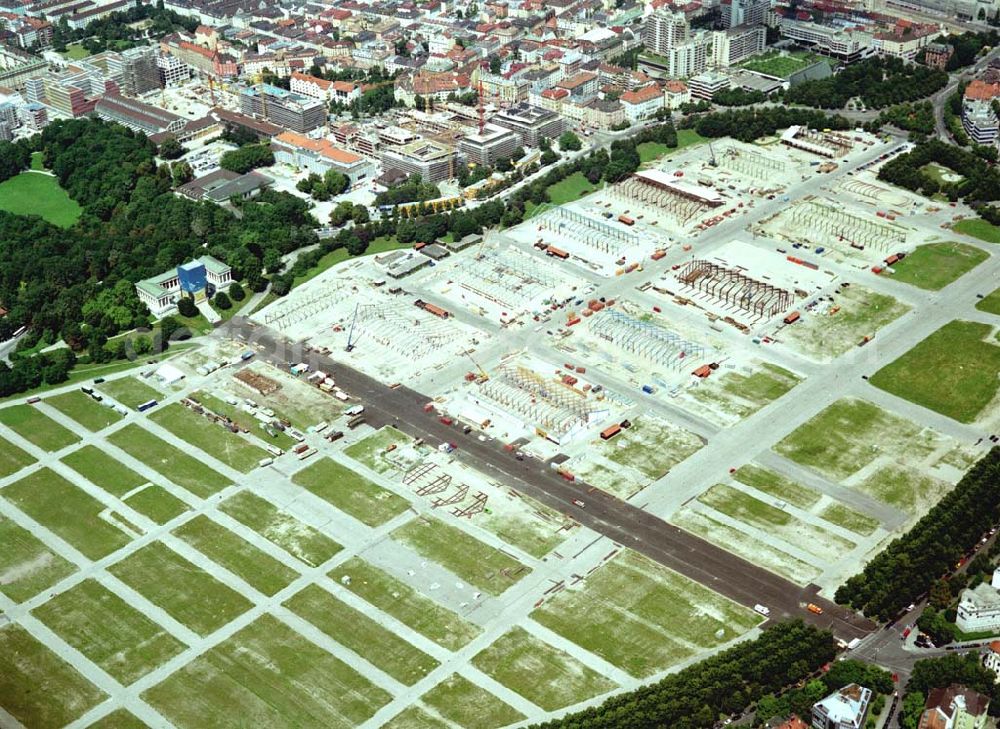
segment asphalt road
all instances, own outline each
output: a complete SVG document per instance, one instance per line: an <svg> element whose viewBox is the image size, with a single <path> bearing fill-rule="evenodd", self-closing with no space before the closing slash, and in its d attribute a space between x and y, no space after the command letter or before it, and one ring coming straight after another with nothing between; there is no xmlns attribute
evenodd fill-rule
<svg viewBox="0 0 1000 729"><path fill-rule="evenodd" d="M847 641L866 636L877 628L871 621L817 596L815 587L803 588L634 506L580 481L567 482L547 464L535 459L518 460L497 441L479 441L476 430L466 436L460 427L444 425L435 413L422 411L429 397L406 387L390 388L371 377L281 337L277 332L237 316L218 330L222 335L243 340L258 347L258 356L280 366L302 361L333 376L339 386L364 403L366 420L375 427L389 424L434 446L447 442L457 444L456 456L482 472L495 475L504 484L566 514L596 532L637 551L747 607L760 603L770 608L772 620L795 616L834 632L837 637ZM822 607L823 615L815 615L804 608L810 601Z"/></svg>

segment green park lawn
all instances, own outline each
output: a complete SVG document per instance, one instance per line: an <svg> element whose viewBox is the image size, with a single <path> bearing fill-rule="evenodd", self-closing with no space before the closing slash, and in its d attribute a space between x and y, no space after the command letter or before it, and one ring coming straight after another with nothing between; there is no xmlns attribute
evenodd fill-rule
<svg viewBox="0 0 1000 729"><path fill-rule="evenodd" d="M94 579L87 579L55 597L33 611L33 615L44 623L80 652L125 685L136 680L182 651L185 646L161 627Z"/></svg>
<svg viewBox="0 0 1000 729"><path fill-rule="evenodd" d="M812 64L818 58L810 54L784 55L779 52L773 52L758 56L739 65L743 68L760 73L782 78L786 78L792 74Z"/></svg>
<svg viewBox="0 0 1000 729"><path fill-rule="evenodd" d="M111 434L108 440L172 481L177 485L187 489L197 496L205 498L229 486L230 481L191 455L162 440L143 428L133 423Z"/></svg>
<svg viewBox="0 0 1000 729"><path fill-rule="evenodd" d="M243 729L247 727L321 727L336 729L360 726L391 699L391 695L353 669L276 618L267 613L173 673L161 683L143 693L142 697L178 729L198 729L210 725L216 729Z"/></svg>
<svg viewBox="0 0 1000 729"><path fill-rule="evenodd" d="M323 458L293 475L292 481L339 509L369 526L378 526L407 510L408 502L401 497L379 486L352 470L328 458Z"/></svg>
<svg viewBox="0 0 1000 729"><path fill-rule="evenodd" d="M99 431L121 419L121 415L112 408L100 404L82 391L74 390L45 399L45 403L53 407L91 431Z"/></svg>
<svg viewBox="0 0 1000 729"><path fill-rule="evenodd" d="M982 311L993 314L1000 315L1000 288L998 288L977 303L976 308Z"/></svg>
<svg viewBox="0 0 1000 729"><path fill-rule="evenodd" d="M74 566L65 559L49 549L36 537L27 530L8 519L0 516L0 545L4 545L0 552L0 592L15 602L21 602L27 600L76 571Z"/></svg>
<svg viewBox="0 0 1000 729"><path fill-rule="evenodd" d="M938 290L953 282L988 258L988 254L974 246L952 242L943 242L921 245L904 259L893 265L895 272L892 276L894 280L908 283L923 289Z"/></svg>
<svg viewBox="0 0 1000 729"><path fill-rule="evenodd" d="M0 423L6 426L36 446L47 451L56 451L73 444L79 441L79 437L65 427L48 417L37 409L27 404L13 406L0 410Z"/></svg>
<svg viewBox="0 0 1000 729"><path fill-rule="evenodd" d="M0 183L0 209L19 215L37 215L56 226L67 228L73 225L82 213L82 208L60 187L56 178L47 174L32 171L22 173Z"/></svg>
<svg viewBox="0 0 1000 729"><path fill-rule="evenodd" d="M960 221L952 226L956 232L971 236L990 243L1000 243L1000 226L994 225L980 218L973 218Z"/></svg>
<svg viewBox="0 0 1000 729"><path fill-rule="evenodd" d="M645 142L638 144L636 148L640 158L640 162L644 165L653 162L667 154L679 151L689 146L705 141L707 138L701 136L693 129L679 129L677 133L677 147L671 147L659 142Z"/></svg>
<svg viewBox="0 0 1000 729"><path fill-rule="evenodd" d="M898 396L965 423L971 423L995 397L1000 381L997 374L1000 370L1000 347L992 337L993 327L981 323L961 321L952 321L929 336L895 361L884 367L870 378L871 384Z"/></svg>
<svg viewBox="0 0 1000 729"><path fill-rule="evenodd" d="M268 455L266 451L252 444L240 436L194 412L179 403L172 403L152 412L149 418L173 434L236 470L246 473L257 467L259 461Z"/></svg>

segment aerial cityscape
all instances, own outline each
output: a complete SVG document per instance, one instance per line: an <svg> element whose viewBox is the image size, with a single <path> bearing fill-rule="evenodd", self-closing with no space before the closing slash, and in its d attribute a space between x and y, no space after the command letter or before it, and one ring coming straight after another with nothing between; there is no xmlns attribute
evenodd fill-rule
<svg viewBox="0 0 1000 729"><path fill-rule="evenodd" d="M0 729L265 728L544 729L997 729L1000 700L1000 0L0 0Z"/></svg>

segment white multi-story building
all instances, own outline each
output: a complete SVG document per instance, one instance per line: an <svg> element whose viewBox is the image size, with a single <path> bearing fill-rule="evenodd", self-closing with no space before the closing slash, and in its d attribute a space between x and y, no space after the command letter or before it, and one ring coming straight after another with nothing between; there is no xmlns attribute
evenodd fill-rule
<svg viewBox="0 0 1000 729"><path fill-rule="evenodd" d="M754 26L745 25L712 32L711 65L718 67L726 67L737 64L756 54L762 53L766 46L766 29L761 25Z"/></svg>
<svg viewBox="0 0 1000 729"><path fill-rule="evenodd" d="M784 37L810 47L816 52L849 63L862 59L874 53L873 37L870 32L855 29L847 30L836 27L788 19L782 19L779 24L780 34Z"/></svg>
<svg viewBox="0 0 1000 729"><path fill-rule="evenodd" d="M853 683L840 689L812 706L812 729L860 729L865 726L869 707L872 697L872 690Z"/></svg>
<svg viewBox="0 0 1000 729"><path fill-rule="evenodd" d="M1000 567L994 571L990 584L983 583L972 589L966 589L962 591L957 611L956 626L964 632L974 632L1000 629Z"/></svg>
<svg viewBox="0 0 1000 729"><path fill-rule="evenodd" d="M655 11L644 20L642 35L643 45L649 50L656 54L665 56L673 48L687 43L690 37L690 24L683 13L675 12Z"/></svg>
<svg viewBox="0 0 1000 729"><path fill-rule="evenodd" d="M1000 83L990 83L976 78L966 87L963 99L962 114L963 128L972 141L980 145L995 145L1000 143L1000 122L993 108L993 102L1000 97Z"/></svg>
<svg viewBox="0 0 1000 729"><path fill-rule="evenodd" d="M770 0L722 0L720 7L721 20L724 28L731 28L745 24L752 25L761 25L765 23L770 4Z"/></svg>

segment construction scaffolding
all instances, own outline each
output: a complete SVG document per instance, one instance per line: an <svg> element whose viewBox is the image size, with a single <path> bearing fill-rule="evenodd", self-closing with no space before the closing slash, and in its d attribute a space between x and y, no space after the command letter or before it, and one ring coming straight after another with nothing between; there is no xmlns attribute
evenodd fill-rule
<svg viewBox="0 0 1000 729"><path fill-rule="evenodd" d="M882 253L889 248L906 244L907 234L905 230L897 226L880 223L846 212L839 208L812 200L793 207L790 213L792 222L805 229L823 234L827 239L816 241L822 243L845 242L857 248L865 248L871 246Z"/></svg>
<svg viewBox="0 0 1000 729"><path fill-rule="evenodd" d="M655 364L677 371L684 369L689 358L702 359L706 349L700 344L686 340L677 334L654 323L637 319L616 309L606 309L591 317L589 325L591 332L599 338L609 342L628 353L635 355Z"/></svg>
<svg viewBox="0 0 1000 729"><path fill-rule="evenodd" d="M745 177L761 180L773 179L774 174L783 174L786 169L785 163L754 150L747 150L732 146L727 146L718 158L719 166L733 171Z"/></svg>
<svg viewBox="0 0 1000 729"><path fill-rule="evenodd" d="M638 177L631 177L608 188L611 197L628 204L638 203L666 213L682 223L686 223L711 207L692 199L686 198L664 189L642 182Z"/></svg>
<svg viewBox="0 0 1000 729"><path fill-rule="evenodd" d="M443 352L455 352L465 348L463 342L466 338L459 329L448 321L416 309L403 309L393 304L367 304L359 307L355 329L355 340L361 343L374 342L394 353L411 361Z"/></svg>
<svg viewBox="0 0 1000 729"><path fill-rule="evenodd" d="M564 207L555 207L537 218L540 227L581 242L605 253L620 255L622 246L636 248L641 246L641 239L636 233L591 217Z"/></svg>
<svg viewBox="0 0 1000 729"><path fill-rule="evenodd" d="M768 318L788 309L793 301L793 295L788 291L749 277L739 271L727 268L702 259L697 259L686 264L677 277L680 282L730 308L734 307L744 312L754 315L754 320Z"/></svg>
<svg viewBox="0 0 1000 729"><path fill-rule="evenodd" d="M264 311L264 324L280 329L302 321L316 314L331 308L344 298L339 292L349 284L345 281L334 280L312 290L307 295L285 298L268 308L273 311Z"/></svg>
<svg viewBox="0 0 1000 729"><path fill-rule="evenodd" d="M565 277L557 275L559 270L512 246L504 250L486 249L471 260L463 259L460 264L456 263L454 268L461 271L462 279L459 288L509 311L535 307L557 289L565 285Z"/></svg>
<svg viewBox="0 0 1000 729"><path fill-rule="evenodd" d="M482 385L481 393L544 430L562 437L588 424L592 414L598 411L588 400L586 395L557 379L548 380L529 368L512 363L504 363L490 380Z"/></svg>

